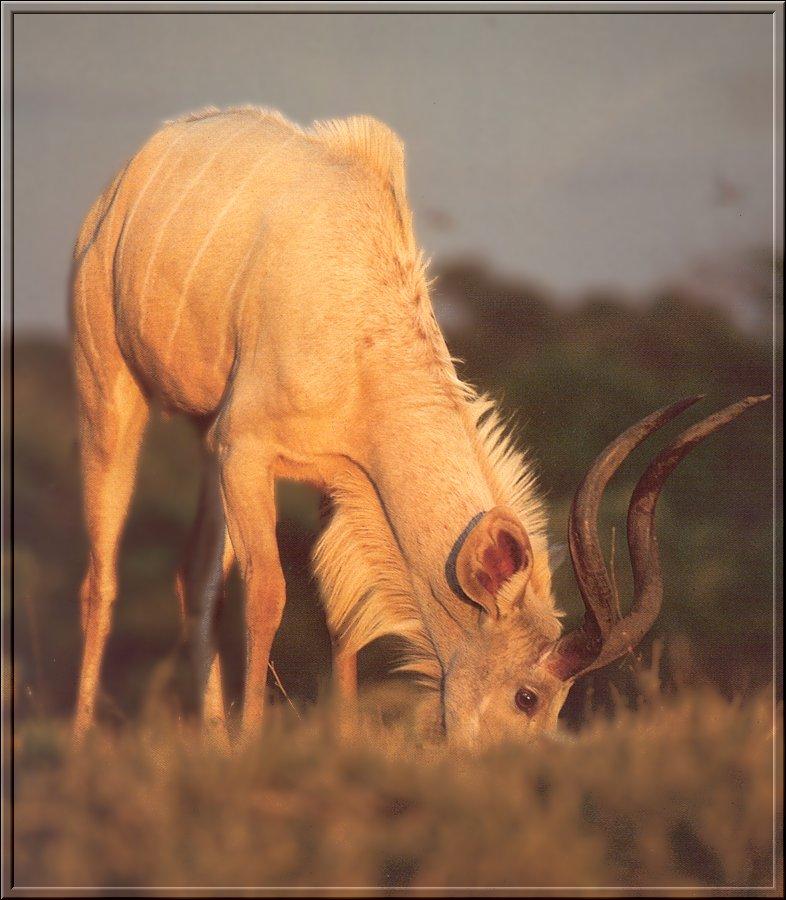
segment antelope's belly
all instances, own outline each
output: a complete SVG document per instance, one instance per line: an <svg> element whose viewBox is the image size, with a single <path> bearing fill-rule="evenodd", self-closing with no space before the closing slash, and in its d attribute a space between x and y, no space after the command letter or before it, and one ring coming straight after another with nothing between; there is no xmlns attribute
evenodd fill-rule
<svg viewBox="0 0 786 900"><path fill-rule="evenodd" d="M190 415L204 416L216 412L225 393L234 358L234 343L227 316L201 314L192 307L184 311L165 300L146 310L145 316L138 305L128 304L125 309L117 310L117 332L118 342L125 358L150 395L168 409Z"/></svg>
<svg viewBox="0 0 786 900"><path fill-rule="evenodd" d="M170 407L179 411L202 415L215 411L222 398L233 360L238 298L243 287L246 257L249 241L248 235L229 227L213 232L205 221L197 217L159 225L151 215L123 248L122 263L117 274L115 301L118 340L123 351L153 395Z"/></svg>

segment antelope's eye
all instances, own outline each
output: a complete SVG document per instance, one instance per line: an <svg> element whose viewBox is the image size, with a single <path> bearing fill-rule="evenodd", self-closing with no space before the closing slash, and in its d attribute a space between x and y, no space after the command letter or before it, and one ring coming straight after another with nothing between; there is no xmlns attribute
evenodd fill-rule
<svg viewBox="0 0 786 900"><path fill-rule="evenodd" d="M528 689L522 688L517 691L515 695L515 703L517 708L521 711L531 715L533 714L537 706L538 698L536 694Z"/></svg>

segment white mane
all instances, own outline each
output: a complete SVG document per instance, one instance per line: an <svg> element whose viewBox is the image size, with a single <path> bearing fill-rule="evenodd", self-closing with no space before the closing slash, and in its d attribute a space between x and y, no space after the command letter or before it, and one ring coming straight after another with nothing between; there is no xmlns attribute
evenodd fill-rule
<svg viewBox="0 0 786 900"><path fill-rule="evenodd" d="M441 668L432 643L425 629L416 599L413 595L407 568L373 485L362 472L349 474L333 495L335 510L330 523L319 539L314 552L315 570L320 583L330 627L348 651L357 651L382 635L395 635L405 642L404 660L399 668L417 673L424 682L432 683L441 677ZM525 526L532 544L535 568L541 578L548 577L548 556L543 505L537 493L535 477L523 454L517 450L492 401L464 385L466 409L477 437L479 455L493 492L495 502L512 508ZM544 604L544 613L554 615L550 593Z"/></svg>

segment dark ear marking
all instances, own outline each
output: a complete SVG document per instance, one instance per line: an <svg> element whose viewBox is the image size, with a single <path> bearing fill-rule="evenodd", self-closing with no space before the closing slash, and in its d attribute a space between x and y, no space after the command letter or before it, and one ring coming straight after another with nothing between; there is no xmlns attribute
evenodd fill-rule
<svg viewBox="0 0 786 900"><path fill-rule="evenodd" d="M485 515L485 511L481 511L472 518L463 530L452 547L445 564L445 576L448 584L452 591L462 600L468 603L473 603L472 598L465 593L458 579L456 571L456 561L465 541L480 520Z"/></svg>

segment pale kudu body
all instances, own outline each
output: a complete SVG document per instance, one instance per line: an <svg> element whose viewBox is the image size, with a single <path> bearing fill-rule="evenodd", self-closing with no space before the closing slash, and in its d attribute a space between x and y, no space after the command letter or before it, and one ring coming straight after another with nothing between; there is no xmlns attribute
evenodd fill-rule
<svg viewBox="0 0 786 900"><path fill-rule="evenodd" d="M532 734L552 728L574 677L627 651L652 624L660 602L660 578L652 522L659 488L688 445L650 469L633 499L629 532L637 595L631 615L622 620L613 604L593 526L604 483L633 446L688 403L655 414L612 446L589 475L572 517L571 551L587 607L584 628L564 637L553 599L544 517L528 466L503 433L492 405L459 381L433 313L405 194L402 144L387 127L367 117L324 123L303 131L275 113L249 107L221 112L211 109L167 124L137 153L91 209L76 245L73 293L74 355L79 397L80 443L90 557L81 593L84 648L74 729L81 736L92 722L100 667L115 598L118 543L130 499L150 399L194 419L203 430L206 464L200 509L178 585L187 638L206 689L205 716L222 722L221 678L211 633L217 600L234 559L240 566L246 601L247 655L242 734L251 737L262 722L270 648L285 604L285 588L275 537L274 481L281 476L313 483L332 496L334 514L317 547L316 564L334 643L338 686L350 700L356 688L356 652L382 633L399 634L413 647L409 666L441 687L447 733L471 743L504 734ZM727 420L759 398L749 398L728 411ZM701 437L718 425L700 425Z"/></svg>

